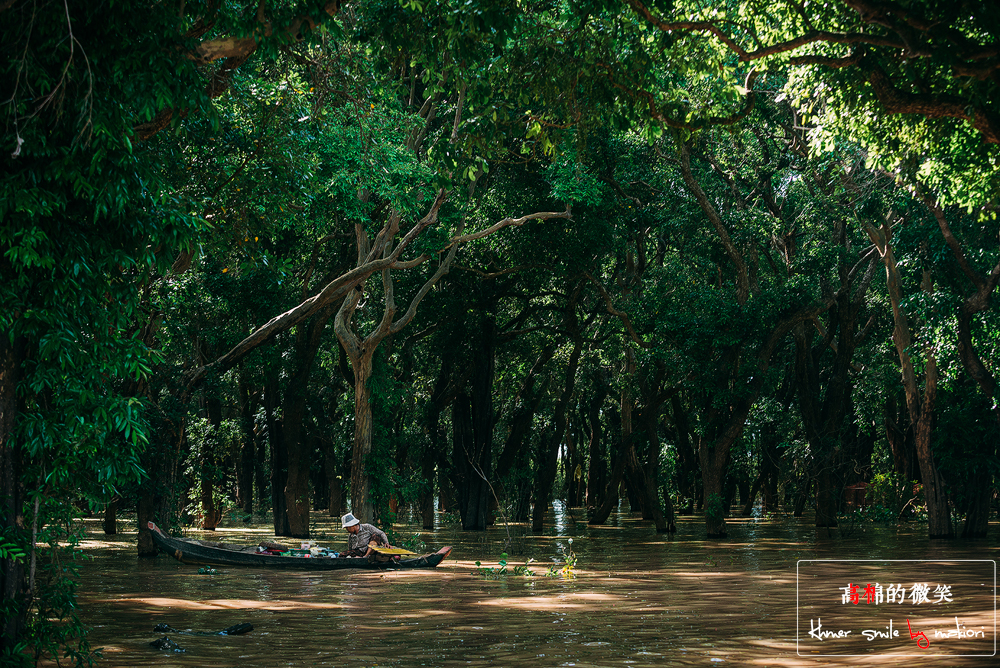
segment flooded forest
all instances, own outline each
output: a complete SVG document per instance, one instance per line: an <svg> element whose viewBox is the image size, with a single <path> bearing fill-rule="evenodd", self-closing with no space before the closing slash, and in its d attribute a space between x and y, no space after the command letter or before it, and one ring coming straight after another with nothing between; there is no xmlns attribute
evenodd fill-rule
<svg viewBox="0 0 1000 668"><path fill-rule="evenodd" d="M302 0L58 3L0 0L0 120L0 665L365 665L378 666L989 665L996 650L1000 321L994 299L1000 277L1000 13L994 3L920 0L745 1L659 0ZM362 557L349 552L348 539L373 525L387 534ZM201 550L229 551L228 563Z"/></svg>

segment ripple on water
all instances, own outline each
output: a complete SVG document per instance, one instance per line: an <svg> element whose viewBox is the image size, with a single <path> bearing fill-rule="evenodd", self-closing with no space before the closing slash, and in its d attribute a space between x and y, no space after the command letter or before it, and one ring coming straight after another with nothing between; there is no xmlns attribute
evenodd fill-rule
<svg viewBox="0 0 1000 668"><path fill-rule="evenodd" d="M322 576L220 568L217 575L205 576L164 556L138 562L130 545L135 535L105 536L96 532L79 586L82 619L93 626L92 645L105 649L108 666L344 666L568 666L587 667L731 664L736 665L851 666L851 658L817 660L795 655L796 560L804 558L996 558L997 548L958 542L931 546L919 530L902 533L887 529L867 529L862 536L821 542L807 520L733 522L726 542L703 541L700 520L681 518L677 537L658 536L648 525L625 515L616 515L611 529L563 519L561 536L522 536L515 543L524 549L512 550L503 528L478 535L445 528L421 536L431 546L454 544L453 558L435 571L399 573L332 573ZM155 652L147 643L158 637L151 629L160 621L181 629L216 630L241 622L253 623L255 631L245 636L173 636L186 654ZM476 559L493 566L502 550L510 553L508 569L534 556L537 577L490 581L471 575ZM548 578L541 575L572 535L578 560L576 579ZM239 530L217 532L225 541L259 541L264 532ZM320 529L336 538L320 543L338 545L345 539L339 530L319 517ZM942 663L917 658L910 666L976 666L953 658Z"/></svg>

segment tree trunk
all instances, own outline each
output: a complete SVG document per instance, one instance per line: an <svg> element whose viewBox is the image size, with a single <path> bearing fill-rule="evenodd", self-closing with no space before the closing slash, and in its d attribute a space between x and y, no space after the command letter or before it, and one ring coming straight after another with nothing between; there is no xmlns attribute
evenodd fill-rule
<svg viewBox="0 0 1000 668"><path fill-rule="evenodd" d="M774 422L768 422L762 430L762 440L764 445L761 463L761 475L763 490L763 512L777 512L778 506L779 461L781 456L779 439L777 435L777 430Z"/></svg>
<svg viewBox="0 0 1000 668"><path fill-rule="evenodd" d="M984 466L979 466L972 475L966 487L969 491L966 509L966 517L961 534L961 538L983 538L987 537L990 508L990 503L994 494L994 490L991 484L992 478L988 469Z"/></svg>
<svg viewBox="0 0 1000 668"><path fill-rule="evenodd" d="M435 477L443 477L443 471L439 473L437 465L445 449L444 440L440 423L440 416L445 406L434 399L443 394L447 381L440 376L427 410L427 418L428 440L421 455L422 488L419 499L421 510L423 528L429 530L435 529L435 487L439 489L440 494L444 495L444 489L439 485L435 485Z"/></svg>
<svg viewBox="0 0 1000 668"><path fill-rule="evenodd" d="M590 429L588 448L587 499L586 503L588 507L595 508L602 503L602 494L605 490L607 483L607 462L601 436L602 432L600 417L600 409L607 395L599 393L592 398L589 406L588 421Z"/></svg>
<svg viewBox="0 0 1000 668"><path fill-rule="evenodd" d="M464 393L458 396L452 404L453 442L453 453L455 472L454 484L457 492L458 507L463 530L482 531L486 529L489 504L489 490L485 478L488 468L478 441L476 408L473 399Z"/></svg>
<svg viewBox="0 0 1000 668"><path fill-rule="evenodd" d="M106 535L117 535L117 509L121 498L116 495L113 499L106 504L102 524L103 530Z"/></svg>
<svg viewBox="0 0 1000 668"><path fill-rule="evenodd" d="M351 488L350 492L352 513L362 522L371 523L375 518L375 510L371 492L368 470L369 459L372 449L373 425L373 414L369 384L372 371L373 350L358 358L356 364L352 359L352 365L355 377L355 428L352 455L351 474Z"/></svg>
<svg viewBox="0 0 1000 668"><path fill-rule="evenodd" d="M538 462L538 473L533 497L535 506L532 515L532 532L541 533L552 487L557 471L557 461L558 449L567 431L569 406L575 389L576 376L583 347L583 338L576 312L576 308L582 288L582 282L576 285L569 298L565 312L564 322L574 341L574 345L567 365L564 388L555 407L552 432L541 437L540 452L541 456Z"/></svg>
<svg viewBox="0 0 1000 668"><path fill-rule="evenodd" d="M284 491L285 508L289 531L287 535L298 538L309 538L309 470L311 462L311 454L308 450L307 439L303 437L302 430L306 407L305 386L292 377L282 410L282 426L281 430L287 458L287 474Z"/></svg>
<svg viewBox="0 0 1000 668"><path fill-rule="evenodd" d="M633 440L632 414L635 402L632 393L631 381L634 377L636 365L634 351L628 346L625 351L624 375L627 380L622 386L619 396L619 403L621 419L621 441L623 445L622 453L625 458L625 471L624 486L631 512L639 511L645 520L652 519L645 507L644 499L640 497L638 488L641 484L635 473L637 461Z"/></svg>
<svg viewBox="0 0 1000 668"><path fill-rule="evenodd" d="M327 512L330 517L340 517L343 513L343 474L338 465L338 457L334 445L329 438L323 438L323 461L327 482Z"/></svg>
<svg viewBox="0 0 1000 668"><path fill-rule="evenodd" d="M582 474L578 475L576 470L578 449L573 427L567 429L566 438L566 447L564 453L563 463L564 473L564 494L568 508L569 507L577 506L577 492Z"/></svg>
<svg viewBox="0 0 1000 668"><path fill-rule="evenodd" d="M625 456L623 443L620 439L620 417L613 407L609 412L609 420L612 424L609 432L616 440L612 458L612 468L605 492L601 494L602 502L595 509L588 523L595 526L604 524L619 501L619 491L624 474L625 466Z"/></svg>
<svg viewBox="0 0 1000 668"><path fill-rule="evenodd" d="M488 316L483 318L472 356L472 370L470 384L471 396L462 394L453 402L453 455L455 467L454 482L458 496L459 508L463 530L484 531L489 523L491 497L490 482L492 475L494 410L493 405L493 389L495 370L496 326Z"/></svg>
<svg viewBox="0 0 1000 668"><path fill-rule="evenodd" d="M457 505L453 488L447 475L439 467L438 474L438 510L442 512L453 512Z"/></svg>
<svg viewBox="0 0 1000 668"><path fill-rule="evenodd" d="M735 475L731 474L726 476L723 486L723 513L725 517L729 516L731 512L732 506L736 498L739 484Z"/></svg>
<svg viewBox="0 0 1000 668"><path fill-rule="evenodd" d="M935 354L929 346L924 349L926 357L923 396L922 401L911 356L912 340L909 324L901 306L902 298L901 280L891 244L890 229L886 223L880 230L868 225L866 230L881 255L886 269L888 293L894 321L893 340L900 360L902 380L910 422L913 429L915 447L927 505L929 538L951 538L954 534L950 520L950 513L943 479L937 469L931 448L931 440L937 384L937 374ZM928 293L934 292L929 273L925 270L921 288Z"/></svg>
<svg viewBox="0 0 1000 668"><path fill-rule="evenodd" d="M284 493L289 535L299 538L309 538L309 488L312 454L308 439L303 434L309 383L312 367L322 341L322 337L327 321L334 315L333 307L326 307L310 322L298 325L295 337L295 368L283 397L282 425L281 430L287 458L287 476L285 482Z"/></svg>
<svg viewBox="0 0 1000 668"><path fill-rule="evenodd" d="M176 423L165 420L161 418L154 431L154 443L164 445L163 449L147 448L144 459L144 463L148 478L140 483L137 495L137 551L139 557L155 557L159 552L147 523L153 521L164 527L170 522L169 517L174 510L170 500L178 497L176 489L179 477L178 472L179 464L184 460L187 449L186 424L183 417Z"/></svg>
<svg viewBox="0 0 1000 668"><path fill-rule="evenodd" d="M933 412L936 395L937 373L935 356L928 353L925 365L925 389L919 417L914 428L914 438L918 462L920 469L928 516L928 529L930 538L953 538L954 532L950 517L950 510L943 478L937 468L931 448L931 439L933 431Z"/></svg>
<svg viewBox="0 0 1000 668"><path fill-rule="evenodd" d="M743 503L743 509L741 513L741 517L751 517L756 499L760 491L764 477L763 472L756 477L756 478L750 487L745 498L741 498L741 502Z"/></svg>
<svg viewBox="0 0 1000 668"><path fill-rule="evenodd" d="M642 493L644 497L643 502L646 509L654 523L657 533L674 533L676 530L673 506L667 494L663 496L665 503L665 513L660 506L660 496L658 492L658 464L660 445L657 430L657 425L662 402L655 402L655 406L646 406L639 416L640 422L645 430L648 444L647 461L645 466L639 468L635 473L641 476Z"/></svg>
<svg viewBox="0 0 1000 668"><path fill-rule="evenodd" d="M889 392L884 405L884 422L886 437L891 449L893 459L894 471L908 481L914 480L920 477L916 462L916 454L912 439L912 429L907 426L907 418L904 411L899 410L894 392Z"/></svg>
<svg viewBox="0 0 1000 668"><path fill-rule="evenodd" d="M675 426L677 437L677 448L679 463L677 470L678 482L678 487L681 493L688 498L688 506L684 514L694 514L694 502L697 497L697 485L699 466L699 458L691 443L689 422L679 396L675 395L670 399L671 409L670 413Z"/></svg>
<svg viewBox="0 0 1000 668"><path fill-rule="evenodd" d="M268 439L271 451L271 496L274 532L276 536L291 536L286 510L284 489L286 485L287 473L287 454L285 448L285 442L281 433L281 421L276 414L278 410L278 381L276 372L272 372L272 376L267 381L264 392L265 418L267 423Z"/></svg>
<svg viewBox="0 0 1000 668"><path fill-rule="evenodd" d="M813 484L813 480L811 476L807 476L804 481L803 485L798 492L793 507L793 517L803 517L805 506L808 500L810 491Z"/></svg>
<svg viewBox="0 0 1000 668"><path fill-rule="evenodd" d="M256 437L254 425L254 412L252 408L251 396L242 368L238 376L238 390L240 405L241 433L242 437L240 442L237 469L237 503L245 515L253 515L253 484L256 443Z"/></svg>
<svg viewBox="0 0 1000 668"><path fill-rule="evenodd" d="M255 454L253 483L255 492L254 496L257 503L256 509L262 512L267 508L267 501L270 497L268 486L270 479L267 462L268 462L267 450L269 442L267 436L269 432L268 423L268 418L265 417L265 427L259 431L255 430Z"/></svg>
<svg viewBox="0 0 1000 668"><path fill-rule="evenodd" d="M320 466L310 467L311 508L311 512L327 511L330 497L329 483L326 466L328 445L326 439L321 438L315 424L308 424L307 428L308 452L312 453L312 457L320 462Z"/></svg>
<svg viewBox="0 0 1000 668"><path fill-rule="evenodd" d="M433 530L435 525L435 487L441 495L445 495L445 487L434 482L444 477L443 466L439 469L438 464L444 460L447 450L445 434L441 424L441 416L446 407L455 400L456 384L452 382L452 371L454 367L455 346L448 346L441 360L441 365L429 400L425 412L425 428L427 439L420 457L422 485L418 499L422 520L422 527L427 530Z"/></svg>
<svg viewBox="0 0 1000 668"><path fill-rule="evenodd" d="M533 491L532 526L532 533L542 533L544 529L544 517L549 507L549 500L551 489L557 473L557 458L560 441L552 431L559 431L554 428L542 435L538 450L538 456L536 461L537 469Z"/></svg>
<svg viewBox="0 0 1000 668"><path fill-rule="evenodd" d="M724 481L728 460L728 448L724 449L703 443L700 449L701 466L703 474L703 487L706 528L708 538L721 538L726 537L725 509L724 504Z"/></svg>
<svg viewBox="0 0 1000 668"><path fill-rule="evenodd" d="M203 444L201 456L200 496L202 512L202 529L214 531L221 520L222 514L222 509L216 506L214 494L214 485L217 474L216 459L218 455L219 431L221 427L222 413L221 400L216 396L206 397L210 428L210 435Z"/></svg>
<svg viewBox="0 0 1000 668"><path fill-rule="evenodd" d="M833 454L828 452L827 459L817 461L817 470L815 474L816 500L816 513L815 526L833 528L838 526L836 515L837 502L834 486L835 486Z"/></svg>
<svg viewBox="0 0 1000 668"><path fill-rule="evenodd" d="M420 462L422 486L418 500L421 516L423 530L433 530L435 525L434 498L435 487L434 482L435 475L436 453L431 445L426 445L421 455Z"/></svg>
<svg viewBox="0 0 1000 668"><path fill-rule="evenodd" d="M991 399L992 411L996 426L1000 428L1000 403L996 399L998 390L996 379L982 361L973 343L972 330L972 316L988 307L995 282L994 275L999 271L995 268L988 281L982 282L976 294L965 299L959 310L958 319L958 337L957 350L967 375L975 381L984 395ZM991 485L992 477L981 464L976 470L967 486L969 491L966 509L966 517L961 534L963 538L982 538L987 536L989 510L994 491ZM989 459L994 459L996 452L995 443L986 448L982 454Z"/></svg>

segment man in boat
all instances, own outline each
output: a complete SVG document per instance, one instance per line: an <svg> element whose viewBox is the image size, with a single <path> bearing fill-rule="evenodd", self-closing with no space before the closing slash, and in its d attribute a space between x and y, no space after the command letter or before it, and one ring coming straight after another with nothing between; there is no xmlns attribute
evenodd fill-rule
<svg viewBox="0 0 1000 668"><path fill-rule="evenodd" d="M348 549L341 556L354 557L369 557L372 553L371 542L375 542L378 546L392 547L389 543L387 536L384 532L373 525L361 522L349 512L342 517L342 526L348 533Z"/></svg>

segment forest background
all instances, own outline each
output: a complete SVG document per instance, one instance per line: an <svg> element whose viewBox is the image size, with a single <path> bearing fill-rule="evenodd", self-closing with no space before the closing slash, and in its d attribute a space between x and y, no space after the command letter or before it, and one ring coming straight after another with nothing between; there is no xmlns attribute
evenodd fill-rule
<svg viewBox="0 0 1000 668"><path fill-rule="evenodd" d="M708 536L723 536L729 512L815 511L816 526L833 528L867 485L870 516L926 518L929 538L985 537L996 489L998 321L991 299L1000 276L997 215L1000 160L1000 8L976 1L594 1L108 2L88 6L3 0L0 4L3 140L0 185L0 644L3 662L15 665L62 653L85 664L90 650L74 612L75 521L82 509L106 512L110 531L118 508L137 509L140 555L155 553L145 521L215 527L223 516L269 515L279 536L309 537L310 513L347 511L387 527L407 507L433 528L437 502L471 531L509 520L541 531L552 498L589 509L591 523L602 524L623 495L660 532L670 532L678 513L701 513Z"/></svg>

